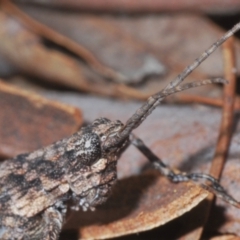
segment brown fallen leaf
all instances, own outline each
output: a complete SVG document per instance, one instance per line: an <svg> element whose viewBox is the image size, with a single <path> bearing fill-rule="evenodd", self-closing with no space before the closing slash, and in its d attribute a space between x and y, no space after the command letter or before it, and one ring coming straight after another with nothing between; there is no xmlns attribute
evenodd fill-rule
<svg viewBox="0 0 240 240"><path fill-rule="evenodd" d="M1 108L0 115L0 157L13 157L21 153L32 151L52 143L64 137L71 135L79 129L83 120L81 111L77 108L64 104L48 100L33 93L24 91L0 81L0 104Z"/></svg>
<svg viewBox="0 0 240 240"><path fill-rule="evenodd" d="M132 233L136 233L141 231L145 231L165 224L173 219L182 215L193 208L209 194L205 190L191 183L177 184L170 183L166 178L160 177L159 172L153 171L137 176L124 179L118 182L114 188L111 196L106 203L95 210L97 211L82 213L76 212L68 222L65 228L76 228L80 227L79 238L82 239L102 239L111 238Z"/></svg>

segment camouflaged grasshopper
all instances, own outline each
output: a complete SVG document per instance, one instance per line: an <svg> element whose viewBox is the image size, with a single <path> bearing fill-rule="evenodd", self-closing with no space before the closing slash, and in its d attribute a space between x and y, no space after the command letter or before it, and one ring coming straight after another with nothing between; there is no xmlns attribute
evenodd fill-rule
<svg viewBox="0 0 240 240"><path fill-rule="evenodd" d="M31 153L19 155L0 164L0 239L26 239L57 240L62 229L67 209L67 205L70 201L73 210L94 210L95 206L102 204L109 196L112 187L117 180L116 164L121 154L131 143L144 153L157 169L165 176L174 182L206 180L206 187L231 204L239 207L239 203L226 193L224 189L219 185L218 181L209 175L196 173L175 173L151 152L140 139L136 138L131 132L138 127L166 96L187 89L213 83L226 83L224 79L218 78L180 85L183 80L217 48L240 28L240 23L238 23L207 50L161 91L150 97L124 125L119 121L112 121L105 118L97 118L94 122L68 138L59 141L49 146Z"/></svg>

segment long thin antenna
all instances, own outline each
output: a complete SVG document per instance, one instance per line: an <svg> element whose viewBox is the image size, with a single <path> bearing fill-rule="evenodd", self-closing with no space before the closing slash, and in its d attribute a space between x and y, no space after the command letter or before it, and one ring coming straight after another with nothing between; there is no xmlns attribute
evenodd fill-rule
<svg viewBox="0 0 240 240"><path fill-rule="evenodd" d="M170 89L170 88L178 86L191 72L195 69L206 59L220 46L229 38L235 34L240 28L240 22L235 25L234 25L232 29L230 30L213 44L206 50L201 54L201 56L196 59L192 64L188 66L172 81L167 85L163 91L166 90Z"/></svg>
<svg viewBox="0 0 240 240"><path fill-rule="evenodd" d="M144 120L156 107L166 96L170 94L164 94L169 92L170 89L177 89L176 87L197 67L206 59L223 43L236 32L240 29L240 22L237 24L223 36L219 39L205 51L190 65L184 69L182 73L181 73L162 90L158 93L148 98L147 102L140 107L134 114L126 123L125 125L119 133L117 138L115 138L112 142L108 144L108 147L115 146L120 142L127 138L135 128L139 126ZM214 81L207 83L215 83L215 79ZM193 84L192 87L196 87ZM179 91L185 90L185 88ZM174 93L175 92L171 92L171 94Z"/></svg>
<svg viewBox="0 0 240 240"><path fill-rule="evenodd" d="M209 79L190 83L182 84L184 85L173 87L175 88L166 89L155 94L149 97L146 103L142 105L142 107L136 111L134 115L127 121L124 127L124 130L119 134L124 135L126 134L129 135L133 129L137 128L146 118L155 109L159 103L159 99L163 99L168 96L172 94L192 88L193 88L209 84L218 83L226 84L228 82L227 81L221 78L216 78L212 79Z"/></svg>
<svg viewBox="0 0 240 240"><path fill-rule="evenodd" d="M132 130L138 127L153 110L157 107L159 98L160 99L162 99L169 95L188 89L205 85L209 84L218 83L226 84L227 82L225 79L221 78L217 78L213 79L208 79L200 81L183 84L183 85L172 88L167 90L161 91L149 97L146 103L142 105L142 107L136 111L134 115L129 119L123 128L118 134L117 137L112 139L111 141L104 144L103 148L109 148L117 146L119 142L120 142L128 136L129 136Z"/></svg>

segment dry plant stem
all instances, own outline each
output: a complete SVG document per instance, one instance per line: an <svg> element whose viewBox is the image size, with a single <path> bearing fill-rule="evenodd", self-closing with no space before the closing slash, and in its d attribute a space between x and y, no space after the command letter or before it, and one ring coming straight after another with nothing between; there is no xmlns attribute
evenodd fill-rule
<svg viewBox="0 0 240 240"><path fill-rule="evenodd" d="M230 142L232 133L232 128L234 112L235 92L236 85L235 66L235 60L233 39L231 37L223 46L224 66L225 70L225 77L230 83L224 86L223 110L221 125L220 132L214 158L211 166L210 173L213 177L218 178L220 177L225 163L228 152Z"/></svg>
<svg viewBox="0 0 240 240"><path fill-rule="evenodd" d="M233 38L231 38L223 44L223 52L225 72L225 77L230 83L224 86L224 95L222 103L223 105L223 110L220 131L217 145L214 158L211 167L209 174L217 179L220 177L226 158L228 151L230 141L231 137L231 131L233 119L234 102L235 92L235 88L236 80L234 72L235 67L235 63L233 43ZM210 194L208 198L209 201L202 207L202 214L203 215L199 216L202 226L198 228L183 236L181 240L197 239L201 239L202 234L204 230L204 226L206 223L209 216L212 202L214 198L214 194ZM207 189L211 191L208 187Z"/></svg>
<svg viewBox="0 0 240 240"><path fill-rule="evenodd" d="M79 44L69 38L62 35L48 27L40 23L33 19L23 12L12 3L6 0L1 1L1 6L4 11L18 18L29 28L34 32L39 35L59 45L64 47L77 55L85 60L94 70L102 75L102 76L113 79L126 79L123 75L104 65L88 50Z"/></svg>
<svg viewBox="0 0 240 240"><path fill-rule="evenodd" d="M230 83L224 86L223 107L222 119L221 122L220 131L214 157L212 163L210 170L210 175L218 179L221 175L226 160L231 139L232 132L232 128L234 112L234 107L235 89L236 85L235 66L235 62L234 47L233 38L231 38L223 44L223 51L224 65L225 77ZM209 203L206 210L207 214L206 215L206 222L210 213L211 205L214 198L214 194L210 194L208 198L209 199ZM204 225L200 231L203 232L204 229Z"/></svg>
<svg viewBox="0 0 240 240"><path fill-rule="evenodd" d="M182 93L184 94L174 95L170 99L166 99L166 101L164 102L185 104L188 103L197 103L209 105L217 107L222 107L223 105L223 100L218 98L214 98L197 95L188 94L186 93ZM240 110L240 97L236 96L235 98L234 105L234 110Z"/></svg>

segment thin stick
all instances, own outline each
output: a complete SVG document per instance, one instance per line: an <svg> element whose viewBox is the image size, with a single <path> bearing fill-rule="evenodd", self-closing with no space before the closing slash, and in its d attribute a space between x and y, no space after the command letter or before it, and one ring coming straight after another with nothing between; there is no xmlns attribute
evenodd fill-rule
<svg viewBox="0 0 240 240"><path fill-rule="evenodd" d="M223 109L221 127L217 145L213 162L211 166L210 174L214 176L215 178L219 178L222 172L223 167L225 163L230 141L231 135L231 130L233 118L233 113L235 90L236 79L235 78L234 69L235 64L233 43L233 39L229 39L223 46L223 51L225 71L225 76L230 82L230 84L224 86L224 90ZM204 230L204 226L206 225L210 212L212 203L214 198L214 194L210 194L207 202L203 205L201 210L202 214L198 216L200 220L199 227L190 233L184 238L188 239L201 239ZM228 202L228 196L223 194L224 198L223 199ZM212 184L209 188L209 186L205 185L206 189L211 191ZM216 191L212 191L215 193L216 195Z"/></svg>
<svg viewBox="0 0 240 240"><path fill-rule="evenodd" d="M235 95L236 81L235 70L236 62L235 64L234 43L233 38L230 38L223 46L224 65L225 69L225 76L229 81L230 83L224 87L223 110L220 130L217 145L212 163L210 170L210 174L216 178L220 178L227 156L231 139L232 133L232 128L234 112L234 103ZM209 216L212 203L214 199L214 195L211 194L208 198L209 200L208 206L206 206L206 212L205 225ZM204 226L201 227L201 233L203 232Z"/></svg>
<svg viewBox="0 0 240 240"><path fill-rule="evenodd" d="M186 93L182 93L182 94L172 96L172 97L165 100L164 102L169 103L177 103L181 104L192 103L198 103L202 104L211 105L217 107L222 107L223 105L223 99L221 98L215 98L203 96L190 94ZM236 96L235 99L234 106L234 110L240 110L240 97Z"/></svg>
<svg viewBox="0 0 240 240"><path fill-rule="evenodd" d="M225 78L229 80L229 84L225 85L224 88L223 108L222 119L221 123L220 132L214 158L211 166L210 173L216 178L220 178L228 152L228 150L232 134L232 128L234 112L233 113L234 108L235 92L236 85L235 66L235 57L234 52L233 39L229 39L223 46L224 63L225 69Z"/></svg>
<svg viewBox="0 0 240 240"><path fill-rule="evenodd" d="M22 11L14 4L7 0L1 1L1 6L3 10L12 15L18 18L28 27L34 32L43 37L50 40L59 45L64 47L82 58L97 72L101 75L111 79L116 80L126 79L126 77L101 63L89 50L82 46L78 43L61 34L42 24L30 17Z"/></svg>

